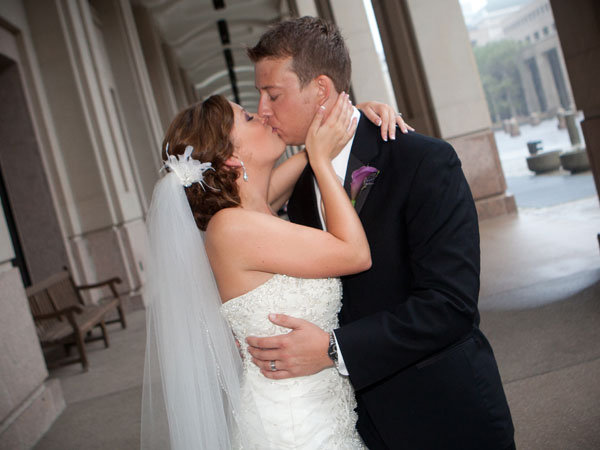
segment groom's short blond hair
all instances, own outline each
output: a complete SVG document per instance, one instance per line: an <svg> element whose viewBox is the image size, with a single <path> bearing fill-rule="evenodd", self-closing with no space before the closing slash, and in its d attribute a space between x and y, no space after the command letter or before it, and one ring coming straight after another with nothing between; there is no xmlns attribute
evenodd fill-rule
<svg viewBox="0 0 600 450"><path fill-rule="evenodd" d="M254 64L266 58L276 59L292 57L292 69L298 77L302 88L319 75L327 75L333 82L337 92L348 91L350 87L351 63L349 53L342 36L337 26L319 18L307 16L280 22L265 32L255 46L247 49L247 54Z"/></svg>

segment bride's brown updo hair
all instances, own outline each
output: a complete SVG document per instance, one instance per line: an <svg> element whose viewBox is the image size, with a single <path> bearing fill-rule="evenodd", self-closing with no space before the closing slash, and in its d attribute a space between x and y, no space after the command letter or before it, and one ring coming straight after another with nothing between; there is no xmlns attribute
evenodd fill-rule
<svg viewBox="0 0 600 450"><path fill-rule="evenodd" d="M203 189L200 183L195 183L184 189L197 225L201 230L205 231L210 218L221 209L240 205L240 198L236 180L240 174L235 167L225 166L225 161L233 155L234 148L229 136L234 124L234 113L230 104L223 96L215 95L200 103L195 104L180 112L174 119L167 130L162 146L162 159L166 162L166 144L170 155L183 155L186 146L190 145L194 148L191 157L202 162L211 162L214 170L208 170L204 172L204 182L207 186Z"/></svg>

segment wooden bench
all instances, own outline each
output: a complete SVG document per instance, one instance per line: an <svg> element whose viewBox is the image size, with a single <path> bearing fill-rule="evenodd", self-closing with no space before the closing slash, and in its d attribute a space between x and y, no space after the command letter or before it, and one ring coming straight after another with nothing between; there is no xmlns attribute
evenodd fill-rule
<svg viewBox="0 0 600 450"><path fill-rule="evenodd" d="M106 323L121 322L122 328L126 328L126 321L120 298L115 286L121 282L121 278L115 277L95 284L76 286L69 272L65 270L27 288L26 292L39 339L43 349L50 346L63 345L69 357L71 346L76 345L79 353L79 358L67 358L54 363L48 364L48 368L80 362L86 372L89 366L84 343L90 341L103 339L105 347L109 347L109 340L106 328ZM83 302L81 291L107 287L113 296L96 304L87 305ZM118 313L118 318L105 322L105 314L116 309ZM93 337L91 332L94 327L100 327L102 336Z"/></svg>

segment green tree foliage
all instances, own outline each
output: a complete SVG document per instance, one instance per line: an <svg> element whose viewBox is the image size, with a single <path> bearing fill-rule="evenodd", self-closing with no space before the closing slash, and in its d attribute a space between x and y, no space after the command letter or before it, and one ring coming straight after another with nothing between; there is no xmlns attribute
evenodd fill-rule
<svg viewBox="0 0 600 450"><path fill-rule="evenodd" d="M494 122L519 115L527 115L528 111L524 96L520 75L517 67L520 50L520 45L517 41L504 40L489 43L485 46L473 48L491 116Z"/></svg>

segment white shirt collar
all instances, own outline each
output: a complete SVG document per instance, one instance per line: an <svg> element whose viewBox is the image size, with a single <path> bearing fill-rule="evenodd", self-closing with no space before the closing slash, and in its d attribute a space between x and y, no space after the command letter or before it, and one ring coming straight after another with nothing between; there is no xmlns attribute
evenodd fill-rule
<svg viewBox="0 0 600 450"><path fill-rule="evenodd" d="M342 185L344 184L348 163L351 149L355 136L356 132L340 152L332 161L332 166ZM322 212L321 203L322 197L315 177L314 179L315 192L318 208L319 217L324 230L326 230L326 227ZM357 118L357 124L360 119L360 113L358 109L354 107L352 118Z"/></svg>
<svg viewBox="0 0 600 450"><path fill-rule="evenodd" d="M337 176L343 181L345 180L348 163L351 149L356 133L354 134L345 146L340 152L332 161L332 165ZM357 124L360 119L360 111L355 107L353 107L353 113L352 118L357 118Z"/></svg>

